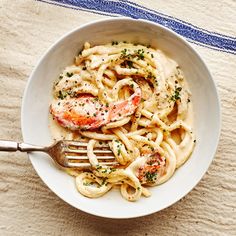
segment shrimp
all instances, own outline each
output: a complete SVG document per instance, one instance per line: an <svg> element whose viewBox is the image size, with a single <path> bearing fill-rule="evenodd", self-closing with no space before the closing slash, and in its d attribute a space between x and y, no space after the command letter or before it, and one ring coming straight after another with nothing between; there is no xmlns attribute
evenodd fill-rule
<svg viewBox="0 0 236 236"><path fill-rule="evenodd" d="M50 106L50 112L55 120L62 126L71 130L91 130L96 129L110 122L117 121L122 119L133 114L138 106L141 100L141 89L137 88L131 96L127 100L104 104L100 102L98 98L90 95L82 95L74 98L68 97L64 99L58 99L54 100Z"/></svg>

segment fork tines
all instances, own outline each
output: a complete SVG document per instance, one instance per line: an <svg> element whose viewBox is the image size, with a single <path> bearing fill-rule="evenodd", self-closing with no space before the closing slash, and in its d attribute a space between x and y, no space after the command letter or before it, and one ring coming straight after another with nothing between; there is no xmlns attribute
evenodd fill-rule
<svg viewBox="0 0 236 236"><path fill-rule="evenodd" d="M65 157L68 161L68 163L67 163L69 167L77 168L78 167L83 168L87 168L91 167L90 163L88 161L87 151L87 147L88 143L87 142L75 141L69 141L65 140L63 149L65 153ZM93 152L96 156L99 161L100 159L99 165L114 166L119 164L116 161L113 153L110 149L109 145L104 143L95 146Z"/></svg>
<svg viewBox="0 0 236 236"><path fill-rule="evenodd" d="M67 165L68 167L73 168L91 168L91 167L90 163L82 163L78 162L80 163L76 162L68 162ZM107 166L111 166L113 167L118 165L120 163L116 162L100 162L99 165L104 166L102 165Z"/></svg>

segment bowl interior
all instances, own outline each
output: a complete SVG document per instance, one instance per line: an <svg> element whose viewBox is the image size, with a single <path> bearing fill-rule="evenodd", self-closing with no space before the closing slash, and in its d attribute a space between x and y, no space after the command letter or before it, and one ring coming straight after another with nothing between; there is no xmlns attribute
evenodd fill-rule
<svg viewBox="0 0 236 236"><path fill-rule="evenodd" d="M172 32L160 26L146 21L126 19L110 19L89 24L77 29L63 37L52 46L41 59L32 74L28 82L23 99L22 110L22 129L24 141L29 143L41 145L49 145L52 141L48 126L48 121L49 105L52 97L51 93L54 80L58 77L61 71L67 66L72 64L74 56L81 50L85 41L87 41L94 45L107 43L113 41L125 41L150 45L158 48L165 52L167 55L177 61L184 73L191 90L194 112L194 126L196 133L197 142L193 153L189 160L179 169L176 172L172 178L163 185L151 188L152 197L148 198L143 197L137 202L132 203L128 202L122 198L118 190L113 190L101 198L95 199L91 199L84 197L76 191L74 182L74 178L68 175L55 167L50 158L43 154L39 153L29 154L31 161L38 174L47 185L53 191L61 198L75 207L89 213L100 216L114 218L128 218L146 215L160 210L169 206L181 198L193 188L205 173L214 156L219 136L220 118L219 102L215 86L210 74L204 63L188 43L179 36Z"/></svg>

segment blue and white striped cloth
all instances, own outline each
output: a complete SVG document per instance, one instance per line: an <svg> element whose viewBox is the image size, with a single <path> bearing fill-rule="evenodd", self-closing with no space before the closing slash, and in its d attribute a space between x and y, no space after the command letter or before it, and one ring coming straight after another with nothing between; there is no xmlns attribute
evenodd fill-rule
<svg viewBox="0 0 236 236"><path fill-rule="evenodd" d="M131 1L125 0L38 0L38 1L76 10L85 11L92 13L108 16L114 17L121 16L130 17L132 18L149 20L160 24L165 26L171 29L177 33L185 37L189 41L195 44L210 48L216 50L223 51L229 53L236 54L236 37L226 35L205 29L185 21L180 18L173 17L166 14L161 13L157 10L152 9L141 5ZM150 0L150 7L152 4Z"/></svg>

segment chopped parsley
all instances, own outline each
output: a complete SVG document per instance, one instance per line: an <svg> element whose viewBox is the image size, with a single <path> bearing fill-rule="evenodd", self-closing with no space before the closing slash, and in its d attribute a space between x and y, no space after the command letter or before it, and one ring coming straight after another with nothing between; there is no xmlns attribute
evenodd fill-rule
<svg viewBox="0 0 236 236"><path fill-rule="evenodd" d="M73 73L70 73L68 72L66 73L67 77L72 77L73 75Z"/></svg>
<svg viewBox="0 0 236 236"><path fill-rule="evenodd" d="M154 151L154 147L153 146L149 146L149 148L152 150L150 151Z"/></svg>
<svg viewBox="0 0 236 236"><path fill-rule="evenodd" d="M133 62L131 61L127 61L127 64L129 68L133 68Z"/></svg>
<svg viewBox="0 0 236 236"><path fill-rule="evenodd" d="M148 77L148 79L157 78L151 73L153 72L148 71L147 79Z"/></svg>
<svg viewBox="0 0 236 236"><path fill-rule="evenodd" d="M120 58L122 59L126 59L135 58L135 57L139 60L143 60L144 58L144 53L145 53L144 49L140 49L133 51L135 52L131 54L127 52L129 51L126 48L121 51L121 55ZM126 62L130 69L131 68L133 67L133 63L131 61L127 61L129 62Z"/></svg>
<svg viewBox="0 0 236 236"><path fill-rule="evenodd" d="M119 147L117 152L118 156L121 155L121 148Z"/></svg>
<svg viewBox="0 0 236 236"><path fill-rule="evenodd" d="M127 53L127 49L126 48L122 50L121 53L122 54L126 55L125 54Z"/></svg>
<svg viewBox="0 0 236 236"><path fill-rule="evenodd" d="M59 91L58 98L60 99L64 99L67 95L68 94L64 93L60 90Z"/></svg>
<svg viewBox="0 0 236 236"><path fill-rule="evenodd" d="M133 68L133 62L131 61L127 61L127 65L130 69Z"/></svg>
<svg viewBox="0 0 236 236"><path fill-rule="evenodd" d="M118 45L118 42L116 41L112 41L112 45Z"/></svg>
<svg viewBox="0 0 236 236"><path fill-rule="evenodd" d="M120 64L122 65L120 66L127 68L128 66L129 69L134 68L133 63L132 61L126 60ZM122 54L121 58L122 56L122 58L125 57L126 57L126 56Z"/></svg>
<svg viewBox="0 0 236 236"><path fill-rule="evenodd" d="M102 185L104 185L106 182L107 178L104 178L101 184Z"/></svg>
<svg viewBox="0 0 236 236"><path fill-rule="evenodd" d="M148 182L154 182L155 178L156 180L157 173L156 172L152 173L151 172L147 172L146 171L145 176Z"/></svg>
<svg viewBox="0 0 236 236"><path fill-rule="evenodd" d="M182 89L182 87L177 87L175 90L174 94L171 96L171 100L174 101L179 100L177 99L181 99L180 94L180 93Z"/></svg>
<svg viewBox="0 0 236 236"><path fill-rule="evenodd" d="M96 167L97 171L98 170L102 168L102 166L98 165Z"/></svg>
<svg viewBox="0 0 236 236"><path fill-rule="evenodd" d="M112 168L111 166L110 171L111 174L113 172L116 171L116 168Z"/></svg>
<svg viewBox="0 0 236 236"><path fill-rule="evenodd" d="M138 49L136 55L138 58L139 61L140 59L143 60L144 58L144 49Z"/></svg>
<svg viewBox="0 0 236 236"><path fill-rule="evenodd" d="M120 55L121 59L127 58L128 54L127 56L127 49L126 48L122 50L121 53L121 57Z"/></svg>
<svg viewBox="0 0 236 236"><path fill-rule="evenodd" d="M102 168L101 173L105 173L109 174L117 170L115 169L117 168L105 168L107 169L103 169Z"/></svg>

